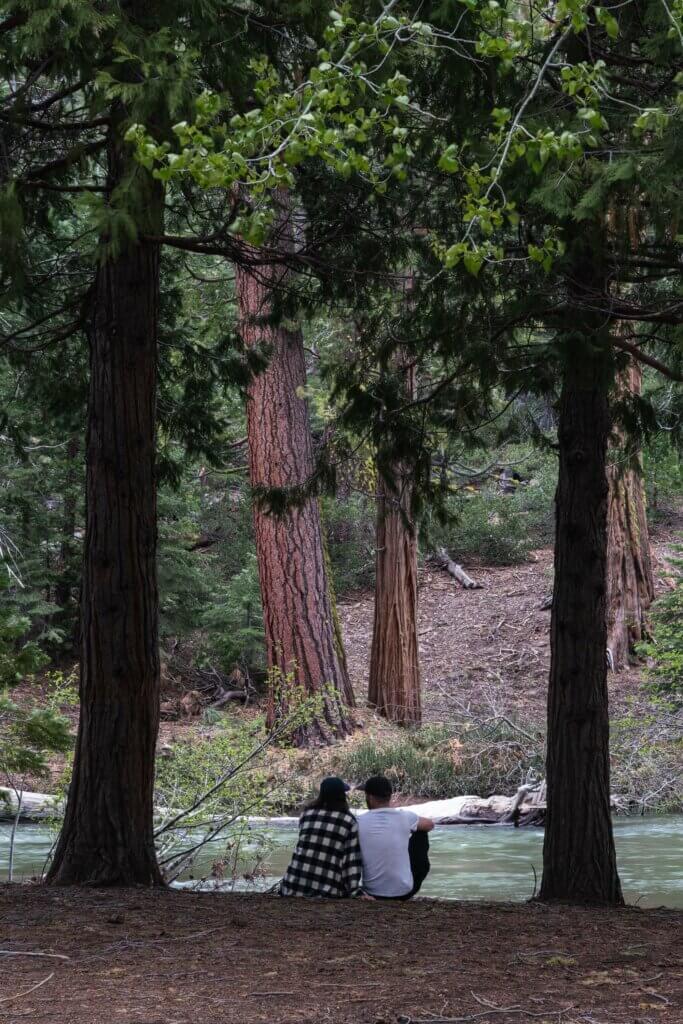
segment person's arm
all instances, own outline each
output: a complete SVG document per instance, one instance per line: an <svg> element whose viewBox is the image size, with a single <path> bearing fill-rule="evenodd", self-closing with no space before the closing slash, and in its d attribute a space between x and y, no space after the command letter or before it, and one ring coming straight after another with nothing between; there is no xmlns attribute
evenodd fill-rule
<svg viewBox="0 0 683 1024"><path fill-rule="evenodd" d="M357 822L354 820L348 831L342 871L344 882L349 896L362 896L361 882L362 876L362 861Z"/></svg>
<svg viewBox="0 0 683 1024"><path fill-rule="evenodd" d="M434 822L432 819L425 817L418 817L417 824L415 828L416 831L422 831L427 832L431 831L434 827Z"/></svg>

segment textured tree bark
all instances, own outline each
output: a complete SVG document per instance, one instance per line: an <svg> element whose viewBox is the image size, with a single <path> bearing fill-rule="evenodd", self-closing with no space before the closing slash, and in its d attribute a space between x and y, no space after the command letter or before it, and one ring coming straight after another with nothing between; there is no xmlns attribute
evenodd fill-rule
<svg viewBox="0 0 683 1024"><path fill-rule="evenodd" d="M607 643L613 669L617 671L627 665L635 644L643 640L647 632L647 611L654 598L654 582L640 453L628 450L623 434L618 434L612 444L612 458L608 470L609 495L608 512L607 599ZM641 389L641 369L633 359L621 376L618 388L626 393L639 394Z"/></svg>
<svg viewBox="0 0 683 1024"><path fill-rule="evenodd" d="M275 677L270 692L268 722L270 727L287 715L292 695L287 676L307 694L320 694L321 712L315 720L297 730L296 740L300 745L329 741L333 735L343 735L350 727L347 705L353 706L354 698L339 637L327 571L319 503L311 496L279 515L269 511L261 501L255 500L253 514L266 639L268 665ZM254 378L248 389L247 422L251 486L256 489L295 488L304 485L314 472L314 456L308 407L304 394L306 379L303 340L299 327L270 323L274 290L285 285L286 272L281 265L253 270L236 268L242 337L248 346L269 346L269 361L265 370Z"/></svg>
<svg viewBox="0 0 683 1024"><path fill-rule="evenodd" d="M156 568L157 527L156 518L155 442L159 253L157 245L127 241L99 264L89 325L90 373L86 451L86 532L83 570L80 717L72 781L62 830L47 880L54 884L122 885L162 883L153 841L153 794L155 746L159 712L158 607ZM136 169L136 187L143 189L146 223L139 229L158 236L163 226L163 193L145 172ZM121 181L126 170L126 150L114 128L108 152L110 190Z"/></svg>
<svg viewBox="0 0 683 1024"><path fill-rule="evenodd" d="M556 500L555 578L551 625L551 663L548 702L547 777L547 811L540 899L615 904L623 903L617 868L610 811L609 730L606 653L606 567L608 491L606 461L610 424L608 396L610 374L606 359L585 344L570 356L563 383L558 431L559 473Z"/></svg>
<svg viewBox="0 0 683 1024"><path fill-rule="evenodd" d="M376 572L373 635L370 664L368 699L380 715L400 725L418 725L421 721L421 691L417 629L417 530L412 518L410 477L397 465L392 488L380 474L377 487Z"/></svg>

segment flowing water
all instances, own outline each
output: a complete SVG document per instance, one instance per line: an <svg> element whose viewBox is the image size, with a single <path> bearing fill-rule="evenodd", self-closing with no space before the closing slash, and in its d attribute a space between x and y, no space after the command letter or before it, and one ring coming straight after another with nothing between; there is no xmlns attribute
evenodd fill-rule
<svg viewBox="0 0 683 1024"><path fill-rule="evenodd" d="M430 836L432 869L421 891L423 896L472 900L525 900L534 892L534 869L540 883L543 830L476 825L437 827ZM660 816L616 819L614 825L620 875L627 901L642 906L683 907L683 815ZM268 839L263 873L253 881L240 878L230 888L241 890L266 889L276 882L286 867L297 834L292 828L254 828L253 848ZM44 825L22 825L16 832L14 856L14 879L19 880L40 873L56 835ZM212 862L223 855L224 844L216 843L205 849L193 869L195 880L210 875ZM7 878L11 825L0 823L0 880ZM247 849L241 867L245 871L253 860ZM191 878L180 884L192 884Z"/></svg>

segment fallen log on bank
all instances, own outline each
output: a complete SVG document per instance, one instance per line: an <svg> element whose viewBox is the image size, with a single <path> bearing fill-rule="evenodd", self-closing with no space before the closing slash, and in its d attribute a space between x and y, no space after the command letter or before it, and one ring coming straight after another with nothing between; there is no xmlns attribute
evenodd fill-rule
<svg viewBox="0 0 683 1024"><path fill-rule="evenodd" d="M64 802L58 797L48 794L20 791L16 793L12 788L0 787L0 821L14 820L18 815L20 820L27 821L37 821L62 817L64 811Z"/></svg>
<svg viewBox="0 0 683 1024"><path fill-rule="evenodd" d="M524 785L512 796L493 795L487 798L470 795L409 805L404 805L404 809L413 811L421 816L432 818L437 826L482 824L521 827L544 825L546 809L546 786L543 782L535 785ZM12 821L18 816L23 823L61 817L64 809L64 802L52 795L36 793L23 793L20 810L16 794L12 789L0 787L0 821ZM258 817L247 817L249 825L292 828L298 824L298 816ZM620 812L627 810L622 800L612 795L611 800L612 811ZM366 813L365 809L354 809L355 814Z"/></svg>
<svg viewBox="0 0 683 1024"><path fill-rule="evenodd" d="M447 572L462 585L463 589L483 589L483 585L477 582L469 576L461 566L453 561L444 547L441 547L436 550L434 557L436 564Z"/></svg>

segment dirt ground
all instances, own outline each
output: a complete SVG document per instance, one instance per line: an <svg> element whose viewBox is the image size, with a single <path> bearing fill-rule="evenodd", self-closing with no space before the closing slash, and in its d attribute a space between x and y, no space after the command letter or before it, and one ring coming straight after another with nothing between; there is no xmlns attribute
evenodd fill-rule
<svg viewBox="0 0 683 1024"><path fill-rule="evenodd" d="M424 691L424 721L447 721L455 700L478 708L492 702L526 722L537 722L545 719L550 655L549 634L551 610L542 610L543 600L552 594L552 549L534 551L529 562L512 567L467 566L468 571L483 589L464 591L449 575L437 569L425 568L419 574L418 630L420 659ZM373 619L373 594L363 594L339 607L350 672L361 706L366 692ZM683 513L673 513L652 528L652 553L658 596L666 590L671 571L669 560L674 542L680 543L683 533ZM627 698L639 691L642 673L638 666L609 675L611 714L623 714Z"/></svg>
<svg viewBox="0 0 683 1024"><path fill-rule="evenodd" d="M683 1021L683 912L667 910L611 910L502 904L488 905L421 900L399 905L147 890L93 891L1 886L0 891L0 1019L8 1024L100 1024L120 1021L129 1024L251 1024L256 1021L271 1024L413 1024L449 1020L494 1022L535 1021L559 1024L679 1024Z"/></svg>

